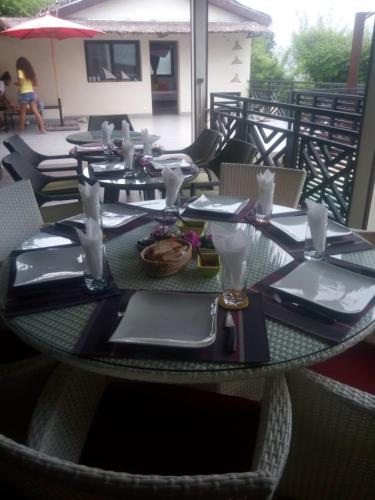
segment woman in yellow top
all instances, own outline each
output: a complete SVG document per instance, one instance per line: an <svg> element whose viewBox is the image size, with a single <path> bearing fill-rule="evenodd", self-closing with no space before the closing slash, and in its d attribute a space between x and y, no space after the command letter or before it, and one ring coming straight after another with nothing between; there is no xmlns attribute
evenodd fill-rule
<svg viewBox="0 0 375 500"><path fill-rule="evenodd" d="M34 86L37 86L37 81L35 73L31 64L25 57L18 58L16 63L17 75L18 80L16 84L20 87L20 95L19 93L20 107L19 124L18 133L20 133L24 130L25 124L26 112L29 105L35 116L38 123L38 126L41 133L45 133L46 131L43 119L38 109L36 96L34 92Z"/></svg>

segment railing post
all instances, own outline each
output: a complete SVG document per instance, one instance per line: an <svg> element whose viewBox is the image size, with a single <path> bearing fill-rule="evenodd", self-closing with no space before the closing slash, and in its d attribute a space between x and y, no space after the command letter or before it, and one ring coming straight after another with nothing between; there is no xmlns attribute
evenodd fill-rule
<svg viewBox="0 0 375 500"><path fill-rule="evenodd" d="M298 152L299 142L299 127L301 116L301 112L299 109L295 109L293 115L294 115L293 124L293 132L289 136L287 140L286 155L286 167L293 168L297 168L297 162L299 151Z"/></svg>
<svg viewBox="0 0 375 500"><path fill-rule="evenodd" d="M214 93L210 93L210 128L213 129L214 129L214 125L213 127L214 121L214 99L215 95Z"/></svg>
<svg viewBox="0 0 375 500"><path fill-rule="evenodd" d="M239 133L239 134L238 138L241 140L246 141L247 131L247 121L246 121L248 113L248 103L247 101L243 101L241 113L239 117L240 121L238 129Z"/></svg>

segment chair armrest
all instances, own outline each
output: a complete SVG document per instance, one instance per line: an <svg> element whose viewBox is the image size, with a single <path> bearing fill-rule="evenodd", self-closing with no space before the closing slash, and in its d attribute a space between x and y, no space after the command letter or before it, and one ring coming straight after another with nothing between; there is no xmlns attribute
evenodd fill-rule
<svg viewBox="0 0 375 500"><path fill-rule="evenodd" d="M78 172L80 168L76 165L68 166L69 165L57 167L59 166L54 167L50 166L52 167L44 166L43 165L37 167L38 170L43 173L54 172L74 171Z"/></svg>
<svg viewBox="0 0 375 500"><path fill-rule="evenodd" d="M185 149L178 149L174 150L165 150L161 153L164 155L165 154L181 154L179 153L183 154L185 151Z"/></svg>
<svg viewBox="0 0 375 500"><path fill-rule="evenodd" d="M78 181L82 179L82 176L78 174L73 174L75 175L67 175L55 177L56 176L45 175L46 179L48 182L46 183L52 182L56 182L70 180L78 180Z"/></svg>
<svg viewBox="0 0 375 500"><path fill-rule="evenodd" d="M72 157L68 154L63 154L61 155L41 155L43 158L44 159L40 161L52 160L57 159L71 159Z"/></svg>

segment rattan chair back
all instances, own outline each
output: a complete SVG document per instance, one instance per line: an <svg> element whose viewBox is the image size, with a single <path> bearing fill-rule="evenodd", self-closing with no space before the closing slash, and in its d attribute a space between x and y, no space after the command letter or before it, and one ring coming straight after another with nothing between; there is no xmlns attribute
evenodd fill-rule
<svg viewBox="0 0 375 500"><path fill-rule="evenodd" d="M293 169L281 167L270 167L245 164L224 163L221 165L220 194L225 195L231 195L246 196L253 200L258 198L257 174L264 172L268 169L275 174L275 182L274 203L294 208L298 205L306 177L306 172L302 170Z"/></svg>
<svg viewBox="0 0 375 500"><path fill-rule="evenodd" d="M46 157L42 155L33 150L23 139L23 138L18 135L14 135L4 139L3 143L10 153L14 152L18 153L23 157L27 159L33 166L38 166Z"/></svg>
<svg viewBox="0 0 375 500"><path fill-rule="evenodd" d="M197 164L209 161L213 158L220 142L221 134L217 131L209 129L204 129L195 141L189 146L182 151L186 154Z"/></svg>

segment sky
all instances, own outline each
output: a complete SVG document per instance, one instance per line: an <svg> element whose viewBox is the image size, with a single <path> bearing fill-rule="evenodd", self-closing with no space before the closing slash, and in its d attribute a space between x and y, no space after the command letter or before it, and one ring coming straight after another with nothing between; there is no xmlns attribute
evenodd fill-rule
<svg viewBox="0 0 375 500"><path fill-rule="evenodd" d="M293 31L298 31L299 25L298 18L298 14L306 14L310 24L314 25L319 15L328 15L333 18L333 26L338 27L348 26L352 29L354 22L356 12L371 12L375 11L375 0L239 0L242 4L270 15L273 20L271 28L275 34L275 38L278 48L286 48L289 44L291 37ZM366 21L366 26L373 26L375 15Z"/></svg>

